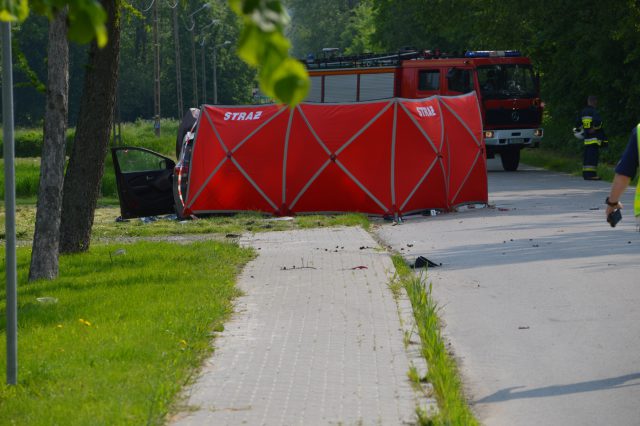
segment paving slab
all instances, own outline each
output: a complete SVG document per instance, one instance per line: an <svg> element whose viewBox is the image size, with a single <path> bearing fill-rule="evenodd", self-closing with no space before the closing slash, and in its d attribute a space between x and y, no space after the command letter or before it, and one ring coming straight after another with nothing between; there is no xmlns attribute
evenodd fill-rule
<svg viewBox="0 0 640 426"><path fill-rule="evenodd" d="M628 190L622 199L626 206L622 222L614 230L604 221L604 201L611 185L605 182L589 182L577 177L525 167L515 173L503 172L495 161L489 161L489 198L496 208L467 210L433 217L410 217L400 226L382 225L377 232L383 240L410 259L422 255L443 265L428 271L445 325L444 330L458 359L468 395L481 422L486 425L640 425L640 234L635 229L632 210L633 189Z"/></svg>
<svg viewBox="0 0 640 426"><path fill-rule="evenodd" d="M406 324L401 324L399 308L388 286L394 268L388 254L380 249L372 237L360 227L301 230L242 236L241 244L255 248L258 255L242 272L238 284L244 295L237 300L233 317L214 341L215 353L206 362L196 382L185 392L185 409L171 421L177 425L324 425L397 425L414 423L416 406L433 403L412 388L407 375L411 360L403 339ZM400 307L406 315L408 301L400 300Z"/></svg>

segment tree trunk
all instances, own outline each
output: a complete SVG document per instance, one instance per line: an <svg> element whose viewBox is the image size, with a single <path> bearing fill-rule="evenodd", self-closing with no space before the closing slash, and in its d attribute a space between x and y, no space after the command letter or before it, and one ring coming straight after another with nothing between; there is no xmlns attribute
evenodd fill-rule
<svg viewBox="0 0 640 426"><path fill-rule="evenodd" d="M101 3L107 13L108 45L100 50L94 41L90 46L89 61L86 72L74 144L64 183L62 217L60 231L60 252L67 253L86 251L89 247L91 233L107 152L115 102L119 61L120 37L120 0L102 0Z"/></svg>
<svg viewBox="0 0 640 426"><path fill-rule="evenodd" d="M65 158L65 139L67 126L69 75L69 53L67 37L66 9L59 12L51 22L49 28L48 63L48 79L46 97L43 150L41 156L41 166L35 228L29 277L29 281L40 279L55 279L58 275L59 238Z"/></svg>

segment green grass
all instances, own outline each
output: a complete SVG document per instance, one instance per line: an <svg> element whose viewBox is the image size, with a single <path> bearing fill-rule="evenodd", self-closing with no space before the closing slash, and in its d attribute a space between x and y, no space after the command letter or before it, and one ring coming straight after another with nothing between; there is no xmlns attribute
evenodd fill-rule
<svg viewBox="0 0 640 426"><path fill-rule="evenodd" d="M15 171L16 197L31 197L36 196L39 182L40 168L40 158L15 158ZM4 198L4 184L5 180L4 165L4 160L0 160L0 167L3 171L0 175L0 197Z"/></svg>
<svg viewBox="0 0 640 426"><path fill-rule="evenodd" d="M432 296L430 284L427 288L425 275L416 276L411 270L400 255L394 255L392 259L399 277L399 281L405 289L412 304L418 332L421 339L422 353L427 362L428 368L426 379L433 387L438 404L439 412L433 417L429 417L419 409L418 416L421 425L455 425L474 426L479 424L471 412L465 400L462 385L455 362L448 352L441 331L441 325L437 314L439 309ZM420 381L419 377L412 377L413 382ZM416 376L417 372L409 371L410 376Z"/></svg>
<svg viewBox="0 0 640 426"><path fill-rule="evenodd" d="M521 161L526 164L533 166L539 167L554 171L568 173L575 176L582 176L582 159L577 155L564 154L559 152L545 149L538 149L536 150L523 150L521 153ZM614 170L615 166L607 163L600 162L597 169L598 176L602 177L604 181L612 181L615 173Z"/></svg>
<svg viewBox="0 0 640 426"><path fill-rule="evenodd" d="M159 138L155 136L152 122L140 120L134 123L125 123L121 124L122 138L122 145L143 147L167 156L173 159L175 155L175 146L178 124L177 120L161 120L161 134ZM22 151L33 156L26 158L15 158L16 196L20 198L36 198L39 184L40 168L40 146L34 147L30 142L29 148ZM105 159L105 170L101 188L101 195L105 197L118 198L112 159L109 151ZM27 139L31 142L42 139L42 129L20 129L15 139L22 135L23 139ZM4 172L0 176L0 198L4 198ZM0 168L4 169L4 160L0 160ZM71 129L71 134L75 131Z"/></svg>
<svg viewBox="0 0 640 426"><path fill-rule="evenodd" d="M161 119L161 133L160 137L156 137L154 131L152 121L139 120L133 123L122 123L121 127L122 137L122 146L132 146L143 147L175 159L175 146L179 122L177 120Z"/></svg>
<svg viewBox="0 0 640 426"><path fill-rule="evenodd" d="M42 281L26 284L30 250L21 248L18 253L19 273L19 343L18 386L0 385L0 424L36 425L139 424L162 424L181 386L188 382L193 372L210 352L211 330L222 328L222 323L232 310L231 301L238 293L234 286L236 272L253 256L251 251L228 243L204 242L183 245L155 242L140 242L130 245L116 244L93 247L88 253L60 257L60 278L53 281ZM0 317L0 364L6 365L6 319ZM41 297L55 298L58 303L39 303ZM4 311L5 293L0 293L0 310Z"/></svg>
<svg viewBox="0 0 640 426"><path fill-rule="evenodd" d="M138 219L132 219L125 222L115 222L120 213L119 207L107 204L100 204L95 212L92 239L115 239L123 237L160 237L170 235L201 234L216 234L223 237L228 234L240 234L244 232L262 232L316 227L347 226L360 226L368 230L370 225L367 216L362 214L322 215L297 216L289 220L282 220L252 212L241 213L234 215L204 217L196 220L181 221L160 219L150 223L144 223ZM27 242L33 238L36 209L35 205L19 203L16 207L16 227L17 239ZM0 239L5 239L4 218L4 209L0 208Z"/></svg>
<svg viewBox="0 0 640 426"><path fill-rule="evenodd" d="M40 158L15 158L15 171L16 193L16 198L37 198L40 174ZM112 160L110 155L106 158L105 165L105 171L101 186L101 193L103 197L116 198L118 197ZM0 177L0 197L4 199L4 185L5 175L3 171ZM0 169L4 170L4 160L0 159Z"/></svg>

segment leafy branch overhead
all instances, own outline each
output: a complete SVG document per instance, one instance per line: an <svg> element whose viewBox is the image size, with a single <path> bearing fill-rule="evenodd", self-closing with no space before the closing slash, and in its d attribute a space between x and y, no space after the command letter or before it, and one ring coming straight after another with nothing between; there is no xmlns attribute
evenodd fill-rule
<svg viewBox="0 0 640 426"><path fill-rule="evenodd" d="M248 64L259 68L259 78L261 90L267 95L290 105L295 105L304 99L309 89L310 83L304 66L298 61L289 56L290 43L284 35L284 26L288 24L289 17L281 2L276 0L229 0L229 4L236 13L243 18L244 27L240 39L238 47L238 55Z"/></svg>
<svg viewBox="0 0 640 426"><path fill-rule="evenodd" d="M28 0L0 0L0 21L24 21L28 16L31 8L35 13L52 18L59 11L68 5L68 39L80 43L87 43L95 38L99 47L103 47L107 44L106 14L99 2L94 0L33 0L30 5Z"/></svg>

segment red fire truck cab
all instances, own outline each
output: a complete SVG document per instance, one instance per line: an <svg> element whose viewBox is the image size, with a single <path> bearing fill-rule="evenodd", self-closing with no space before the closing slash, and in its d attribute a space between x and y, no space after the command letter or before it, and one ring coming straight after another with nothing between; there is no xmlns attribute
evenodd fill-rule
<svg viewBox="0 0 640 426"><path fill-rule="evenodd" d="M504 170L514 171L518 168L521 148L538 146L543 136L542 121L543 106L539 92L539 81L528 58L522 56L516 51L469 51L462 57L452 57L429 52L406 51L401 53L385 55L367 55L355 57L333 57L320 60L307 59L306 63L311 80L311 89L306 102L357 102L383 99L391 97L422 98L438 95L459 95L473 91L477 94L482 115L485 145L488 159L499 153Z"/></svg>

